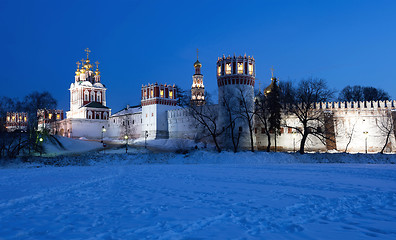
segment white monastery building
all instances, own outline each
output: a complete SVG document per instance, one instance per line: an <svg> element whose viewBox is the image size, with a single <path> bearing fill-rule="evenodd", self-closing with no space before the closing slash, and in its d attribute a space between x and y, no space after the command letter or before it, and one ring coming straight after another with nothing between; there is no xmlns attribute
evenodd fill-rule
<svg viewBox="0 0 396 240"><path fill-rule="evenodd" d="M100 72L98 66L100 62L96 62L96 69L94 73L89 57L90 50L86 48L86 60L82 59L81 62L77 62L77 69L75 72L75 77L74 82L72 82L69 89L70 93L70 110L66 114L67 118L59 122L56 126L59 134L69 137L77 138L81 137L99 139L102 135L102 131L108 124L108 120L112 110L106 106L106 88L101 82ZM79 68L80 64L82 65L81 69Z"/></svg>
<svg viewBox="0 0 396 240"><path fill-rule="evenodd" d="M140 105L125 108L112 115L110 108L106 106L106 87L102 84L97 61L95 72L89 58L89 49L86 49L87 58L78 63L74 81L70 86L70 109L67 113L67 118L57 122L56 127L58 133L64 136L76 138L99 139L103 138L116 140L145 138L149 139L170 138L185 138L203 142L212 143L210 137L192 115L190 107L177 106L178 100L176 85L156 83L142 85ZM205 97L205 88L201 71L202 65L198 60L197 54L197 61L193 64L195 70L192 79L190 106L203 107L214 114L215 122L222 131L219 141L223 148L233 149L232 137L238 136L240 149L249 149L252 138L255 149L264 150L267 145L267 138L259 121L255 119L251 127L245 119L239 117L231 128L227 119L234 113L228 107L243 104L246 110L253 112L255 97L254 91L256 71L255 58L248 56L232 56L218 58L217 65L218 104L208 106ZM379 152L383 147L387 137L380 125L385 121L396 124L396 101L387 101L355 102L332 102L316 103L316 108L324 111L327 124L326 136L331 140L323 142L314 137L309 137L306 146L306 151L327 151L332 150L352 152ZM276 138L277 149L283 151L292 151L298 149L301 137L291 127L281 127L280 133ZM385 152L396 152L395 128L389 136ZM283 126L301 126L296 117L282 114ZM276 84L277 79L273 76L271 84ZM271 85L259 94L265 94Z"/></svg>

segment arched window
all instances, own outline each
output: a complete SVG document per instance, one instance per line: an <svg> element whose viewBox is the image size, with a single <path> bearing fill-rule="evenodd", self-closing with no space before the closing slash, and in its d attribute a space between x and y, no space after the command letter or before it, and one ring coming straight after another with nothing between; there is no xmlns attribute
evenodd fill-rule
<svg viewBox="0 0 396 240"><path fill-rule="evenodd" d="M88 90L85 90L84 93L84 101L89 101L89 94Z"/></svg>
<svg viewBox="0 0 396 240"><path fill-rule="evenodd" d="M104 112L103 117L103 119L107 120L108 119L108 115L107 112Z"/></svg>
<svg viewBox="0 0 396 240"><path fill-rule="evenodd" d="M91 100L89 101L95 101L95 92L93 91L91 91Z"/></svg>
<svg viewBox="0 0 396 240"><path fill-rule="evenodd" d="M90 111L88 111L88 119L92 119L92 112Z"/></svg>
<svg viewBox="0 0 396 240"><path fill-rule="evenodd" d="M101 94L99 91L97 94L97 102L101 102Z"/></svg>

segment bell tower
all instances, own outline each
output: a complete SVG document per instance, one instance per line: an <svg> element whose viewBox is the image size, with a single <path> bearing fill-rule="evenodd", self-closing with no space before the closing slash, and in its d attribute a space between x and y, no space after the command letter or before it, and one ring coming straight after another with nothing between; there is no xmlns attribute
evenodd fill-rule
<svg viewBox="0 0 396 240"><path fill-rule="evenodd" d="M198 48L197 50L197 61L194 63L195 73L192 77L193 79L193 83L191 89L191 97L190 104L195 105L204 105L205 103L205 91L203 81L203 75L201 74L201 70L202 64L199 62L198 57Z"/></svg>

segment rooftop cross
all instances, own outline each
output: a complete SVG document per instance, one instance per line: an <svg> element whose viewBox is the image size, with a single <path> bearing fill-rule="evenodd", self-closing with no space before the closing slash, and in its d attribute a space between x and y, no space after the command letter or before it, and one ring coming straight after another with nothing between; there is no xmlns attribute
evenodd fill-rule
<svg viewBox="0 0 396 240"><path fill-rule="evenodd" d="M198 59L198 54L199 52L198 47L196 51L197 51L197 61Z"/></svg>
<svg viewBox="0 0 396 240"><path fill-rule="evenodd" d="M274 77L274 69L272 65L271 69L272 77Z"/></svg>
<svg viewBox="0 0 396 240"><path fill-rule="evenodd" d="M88 49L90 48L87 48L83 51L85 51L87 55L87 60L90 52L92 52Z"/></svg>
<svg viewBox="0 0 396 240"><path fill-rule="evenodd" d="M261 88L261 84L260 80L257 80L259 85L259 93Z"/></svg>
<svg viewBox="0 0 396 240"><path fill-rule="evenodd" d="M99 62L97 61L95 63L96 65L97 70L98 68Z"/></svg>
<svg viewBox="0 0 396 240"><path fill-rule="evenodd" d="M78 70L81 63L78 61L76 62L77 66Z"/></svg>

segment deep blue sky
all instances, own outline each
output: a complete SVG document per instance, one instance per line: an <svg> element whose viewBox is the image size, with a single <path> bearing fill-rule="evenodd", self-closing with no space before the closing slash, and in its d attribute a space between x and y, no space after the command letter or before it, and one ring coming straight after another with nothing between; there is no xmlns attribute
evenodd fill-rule
<svg viewBox="0 0 396 240"><path fill-rule="evenodd" d="M85 57L84 49L88 47L92 50L90 57L93 62L99 60L102 82L108 87L107 98L108 105L114 113L127 104L139 104L141 85L154 82L175 83L186 89L190 88L194 71L193 64L196 60L196 48L200 48L200 60L203 65L204 83L208 92L215 93L217 89L215 70L216 59L222 55L245 54L256 57L257 79L265 85L269 84L271 65L275 67L275 74L282 80L296 80L312 76L326 79L331 87L338 90L349 84L368 85L385 89L392 97L396 98L396 1L329 1L239 1L72 1L8 1L0 0L0 27L1 31L0 46L0 78L2 85L0 96L22 97L34 90L49 90L59 102L59 108L69 110L69 95L68 88L74 80L75 62Z"/></svg>

